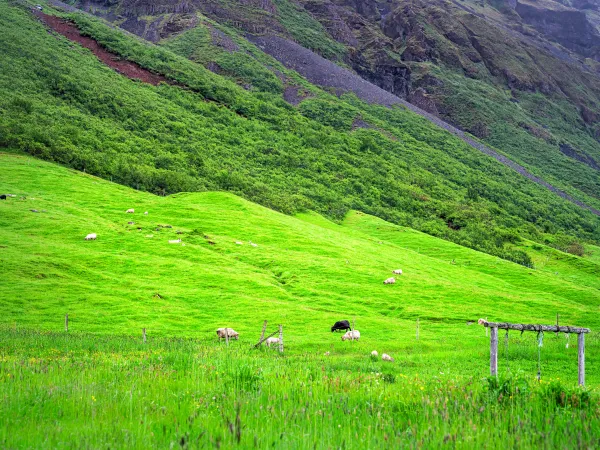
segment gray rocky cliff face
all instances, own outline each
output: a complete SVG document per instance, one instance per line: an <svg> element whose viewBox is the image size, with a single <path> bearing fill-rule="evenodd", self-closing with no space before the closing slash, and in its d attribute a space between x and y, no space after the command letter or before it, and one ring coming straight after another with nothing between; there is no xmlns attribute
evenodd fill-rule
<svg viewBox="0 0 600 450"><path fill-rule="evenodd" d="M570 7L566 7L561 4L554 2L548 4L531 1L517 1L516 11L524 22L532 26L548 38L581 55L600 61L600 35L594 25L589 21L585 11ZM582 6L590 6L596 8L598 4L589 2L573 2Z"/></svg>

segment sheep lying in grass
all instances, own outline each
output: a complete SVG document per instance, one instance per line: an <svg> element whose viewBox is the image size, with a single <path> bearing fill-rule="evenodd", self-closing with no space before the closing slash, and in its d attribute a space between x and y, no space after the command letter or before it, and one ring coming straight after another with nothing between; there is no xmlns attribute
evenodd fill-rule
<svg viewBox="0 0 600 450"><path fill-rule="evenodd" d="M224 339L228 336L230 338L238 340L239 339L239 335L236 331L231 328L218 328L216 331L217 335L220 339Z"/></svg>
<svg viewBox="0 0 600 450"><path fill-rule="evenodd" d="M132 213L134 213L134 209L129 209L125 212L128 213L134 214Z"/></svg>
<svg viewBox="0 0 600 450"><path fill-rule="evenodd" d="M376 357L378 356L378 352L375 350L374 349L371 353L372 356Z"/></svg>
<svg viewBox="0 0 600 450"><path fill-rule="evenodd" d="M394 360L394 358L389 355L384 353L383 355L382 353L382 360L385 361L393 362Z"/></svg>
<svg viewBox="0 0 600 450"><path fill-rule="evenodd" d="M181 239L178 239L174 240L170 240L168 241L170 245L171 244L176 244L181 243Z"/></svg>
<svg viewBox="0 0 600 450"><path fill-rule="evenodd" d="M143 213L145 214L143 215L148 215L148 211L147 211Z"/></svg>
<svg viewBox="0 0 600 450"><path fill-rule="evenodd" d="M396 269L395 271L394 269L392 273L396 275L402 275L403 271L400 269Z"/></svg>
<svg viewBox="0 0 600 450"><path fill-rule="evenodd" d="M360 338L360 332L357 330L352 330L354 331L349 331L344 334L341 339L343 340L341 341L352 340L359 340Z"/></svg>
<svg viewBox="0 0 600 450"><path fill-rule="evenodd" d="M85 240L96 240L97 237L96 233L90 233L92 234L88 234L85 238Z"/></svg>
<svg viewBox="0 0 600 450"><path fill-rule="evenodd" d="M265 340L265 344L269 347L271 347L271 345L274 345L279 344L280 341L279 338L274 337L270 337Z"/></svg>
<svg viewBox="0 0 600 450"><path fill-rule="evenodd" d="M394 284L396 281L394 277L393 277L386 279L383 283L387 285L388 284Z"/></svg>

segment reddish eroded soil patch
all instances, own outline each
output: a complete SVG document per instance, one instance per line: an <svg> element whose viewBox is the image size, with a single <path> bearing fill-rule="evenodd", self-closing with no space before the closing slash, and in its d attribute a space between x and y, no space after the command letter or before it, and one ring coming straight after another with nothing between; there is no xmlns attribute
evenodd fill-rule
<svg viewBox="0 0 600 450"><path fill-rule="evenodd" d="M73 23L54 16L49 15L36 11L35 14L49 27L54 31L92 51L103 63L131 79L135 79L149 84L156 85L162 82L168 83L168 80L163 76L152 72L131 61L125 60L119 56L106 50L93 39L82 35L80 31Z"/></svg>

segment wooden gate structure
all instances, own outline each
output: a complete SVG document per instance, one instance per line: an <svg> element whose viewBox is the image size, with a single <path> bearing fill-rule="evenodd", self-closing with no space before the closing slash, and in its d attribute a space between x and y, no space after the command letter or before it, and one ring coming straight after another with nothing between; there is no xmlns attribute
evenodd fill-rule
<svg viewBox="0 0 600 450"><path fill-rule="evenodd" d="M498 353L498 329L514 330L518 331L548 332L574 334L578 334L578 382L580 386L585 386L585 334L590 332L590 329L578 327L551 325L519 324L487 322L483 319L479 319L478 323L491 329L490 338L490 370L491 376L497 376L498 367L497 363Z"/></svg>

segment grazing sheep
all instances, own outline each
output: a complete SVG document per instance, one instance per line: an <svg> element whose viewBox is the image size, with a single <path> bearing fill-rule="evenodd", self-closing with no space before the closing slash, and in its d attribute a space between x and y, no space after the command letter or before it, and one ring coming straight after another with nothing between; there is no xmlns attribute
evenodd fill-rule
<svg viewBox="0 0 600 450"><path fill-rule="evenodd" d="M243 243L239 241L236 241L235 244L238 245L243 245Z"/></svg>
<svg viewBox="0 0 600 450"><path fill-rule="evenodd" d="M219 339L224 339L228 336L230 338L236 339L237 340L239 339L239 335L236 331L231 328L218 328L216 331L217 335Z"/></svg>
<svg viewBox="0 0 600 450"><path fill-rule="evenodd" d="M393 277L386 279L383 283L387 285L388 284L394 284L396 281L394 277Z"/></svg>
<svg viewBox="0 0 600 450"><path fill-rule="evenodd" d="M484 325L488 322L485 319L481 318L478 320L478 324L480 325Z"/></svg>
<svg viewBox="0 0 600 450"><path fill-rule="evenodd" d="M176 244L181 243L181 239L178 239L174 240L170 240L168 241L170 245L171 244Z"/></svg>
<svg viewBox="0 0 600 450"><path fill-rule="evenodd" d="M145 214L143 215L148 215L148 211L147 211L143 213Z"/></svg>
<svg viewBox="0 0 600 450"><path fill-rule="evenodd" d="M133 225L136 224L132 221L129 221L128 224L129 225Z"/></svg>
<svg viewBox="0 0 600 450"><path fill-rule="evenodd" d="M331 332L338 331L338 330L342 331L346 331L351 329L350 324L348 320L344 320L340 321L336 321L334 325L331 328Z"/></svg>
<svg viewBox="0 0 600 450"><path fill-rule="evenodd" d="M128 213L134 213L134 209L129 209L125 212Z"/></svg>
<svg viewBox="0 0 600 450"><path fill-rule="evenodd" d="M92 234L88 234L85 238L85 240L96 240L97 237L96 233L90 233Z"/></svg>
<svg viewBox="0 0 600 450"><path fill-rule="evenodd" d="M265 344L269 347L274 344L279 344L280 341L279 338L274 337L270 337L265 340Z"/></svg>
<svg viewBox="0 0 600 450"><path fill-rule="evenodd" d="M324 356L329 356L330 354L330 352L328 351L324 353Z"/></svg>
<svg viewBox="0 0 600 450"><path fill-rule="evenodd" d="M249 244L254 247L258 247L258 246L257 244L252 242L253 241L249 241Z"/></svg>
<svg viewBox="0 0 600 450"><path fill-rule="evenodd" d="M375 350L374 349L371 353L372 356L376 357L378 356L378 352Z"/></svg>
<svg viewBox="0 0 600 450"><path fill-rule="evenodd" d="M392 273L396 275L402 275L402 273L403 273L401 269L396 269L398 270L393 270L393 272Z"/></svg>
<svg viewBox="0 0 600 450"><path fill-rule="evenodd" d="M394 358L387 354L383 353L382 356L382 360L385 361L394 362Z"/></svg>
<svg viewBox="0 0 600 450"><path fill-rule="evenodd" d="M359 340L360 338L360 332L357 330L352 330L354 331L349 331L344 334L341 339L343 340L341 341L352 340Z"/></svg>

